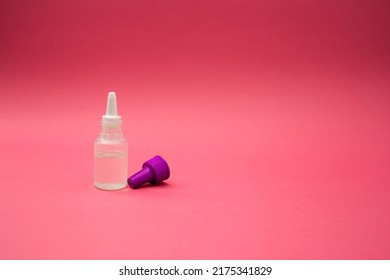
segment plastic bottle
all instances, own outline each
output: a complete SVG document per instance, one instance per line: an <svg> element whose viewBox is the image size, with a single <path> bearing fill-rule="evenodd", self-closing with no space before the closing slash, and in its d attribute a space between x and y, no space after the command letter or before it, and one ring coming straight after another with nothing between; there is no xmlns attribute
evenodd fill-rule
<svg viewBox="0 0 390 280"><path fill-rule="evenodd" d="M107 101L106 114L102 116L102 130L99 136L94 143L94 184L97 188L105 190L115 190L123 188L127 186L128 150L128 143L123 134L121 129L122 121L117 112L117 104L115 92L109 92Z"/></svg>

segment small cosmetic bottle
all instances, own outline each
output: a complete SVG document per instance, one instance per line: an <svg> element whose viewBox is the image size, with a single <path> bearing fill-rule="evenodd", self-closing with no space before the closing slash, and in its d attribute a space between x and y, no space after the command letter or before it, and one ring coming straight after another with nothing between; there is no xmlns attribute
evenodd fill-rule
<svg viewBox="0 0 390 280"><path fill-rule="evenodd" d="M116 190L126 187L127 183L128 153L128 143L123 134L121 129L122 121L117 112L117 104L115 92L109 92L107 101L106 114L102 116L102 120L101 124L102 128L101 132L94 144L94 184L97 188L105 190Z"/></svg>

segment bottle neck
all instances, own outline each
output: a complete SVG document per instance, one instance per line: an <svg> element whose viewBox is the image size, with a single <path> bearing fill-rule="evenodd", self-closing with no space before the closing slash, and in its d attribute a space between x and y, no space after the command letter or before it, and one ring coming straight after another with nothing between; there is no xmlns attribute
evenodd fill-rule
<svg viewBox="0 0 390 280"><path fill-rule="evenodd" d="M113 133L121 132L122 131L121 129L121 125L117 126L110 126L102 125L102 132Z"/></svg>
<svg viewBox="0 0 390 280"><path fill-rule="evenodd" d="M101 140L110 141L119 141L124 140L124 137L120 125L118 126L110 126L102 125L102 129L99 137Z"/></svg>

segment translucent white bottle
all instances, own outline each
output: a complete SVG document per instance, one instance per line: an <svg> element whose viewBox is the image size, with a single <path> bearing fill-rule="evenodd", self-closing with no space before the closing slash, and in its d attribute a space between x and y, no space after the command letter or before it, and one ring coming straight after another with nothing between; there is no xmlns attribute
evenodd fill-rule
<svg viewBox="0 0 390 280"><path fill-rule="evenodd" d="M117 105L115 92L109 92L107 101L106 114L102 116L102 130L99 136L94 143L94 184L97 188L105 190L116 190L126 187L127 183L128 153L128 143L121 130L122 121L120 116L117 113Z"/></svg>

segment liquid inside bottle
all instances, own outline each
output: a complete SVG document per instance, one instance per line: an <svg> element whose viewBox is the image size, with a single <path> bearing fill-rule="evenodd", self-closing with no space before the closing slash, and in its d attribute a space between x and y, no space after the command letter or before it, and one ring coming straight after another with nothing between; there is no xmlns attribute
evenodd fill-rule
<svg viewBox="0 0 390 280"><path fill-rule="evenodd" d="M111 92L108 97L106 115L103 116L102 125L102 131L96 140L94 146L94 184L97 188L107 190L116 190L126 187L128 174L127 175L128 161L128 143L121 130L121 126L122 122L120 116L117 115L116 104L116 94Z"/></svg>

